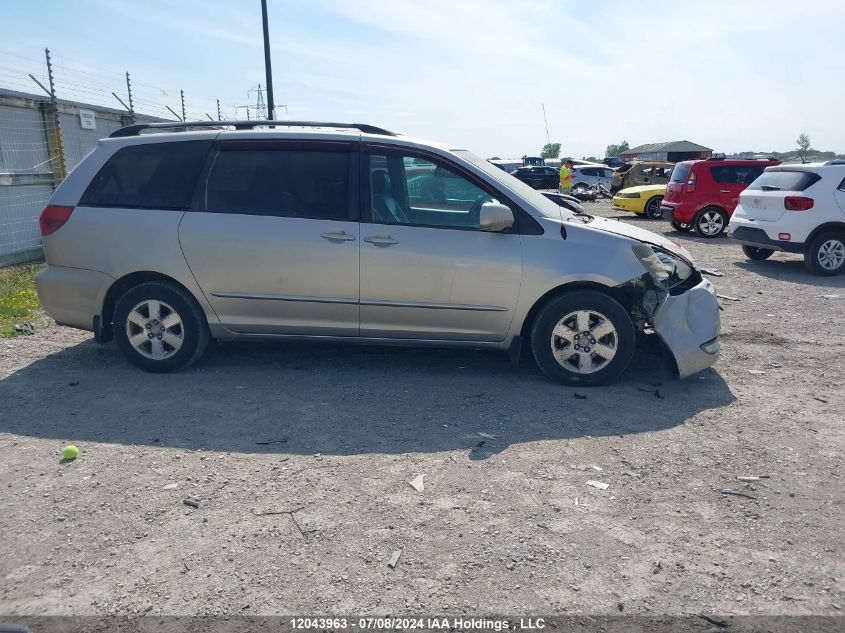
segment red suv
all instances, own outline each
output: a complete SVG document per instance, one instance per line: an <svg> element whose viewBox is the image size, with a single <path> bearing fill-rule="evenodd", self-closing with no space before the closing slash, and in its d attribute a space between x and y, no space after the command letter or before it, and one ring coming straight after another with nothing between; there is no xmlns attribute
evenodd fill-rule
<svg viewBox="0 0 845 633"><path fill-rule="evenodd" d="M778 165L782 162L774 159L727 159L723 157L715 157L711 159L680 162L673 169L661 208L664 215L668 212L672 226L678 231L688 231L694 228L698 235L708 238L718 237L726 230L729 220L739 202L739 194L769 166Z"/></svg>

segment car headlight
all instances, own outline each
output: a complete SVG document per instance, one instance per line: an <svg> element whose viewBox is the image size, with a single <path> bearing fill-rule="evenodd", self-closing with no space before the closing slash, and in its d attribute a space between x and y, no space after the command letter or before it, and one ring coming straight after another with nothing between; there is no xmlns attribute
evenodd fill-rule
<svg viewBox="0 0 845 633"><path fill-rule="evenodd" d="M637 199L641 197L640 193L635 192L633 193L622 193L618 194L620 198L624 198Z"/></svg>
<svg viewBox="0 0 845 633"><path fill-rule="evenodd" d="M688 263L678 257L645 243L638 243L632 247L636 256L655 282L661 287L668 290L684 282L692 275L693 269Z"/></svg>

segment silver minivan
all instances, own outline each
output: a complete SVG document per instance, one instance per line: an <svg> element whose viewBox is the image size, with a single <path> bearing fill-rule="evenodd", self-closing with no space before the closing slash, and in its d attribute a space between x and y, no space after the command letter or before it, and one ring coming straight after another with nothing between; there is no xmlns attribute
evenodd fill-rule
<svg viewBox="0 0 845 633"><path fill-rule="evenodd" d="M632 358L638 333L655 334L670 351L681 378L714 364L719 354L719 314L713 286L703 278L685 249L658 235L619 222L568 211L495 166L465 150L405 137L365 124L246 122L136 125L119 130L100 143L63 182L40 217L47 266L35 279L43 307L58 323L93 331L98 343L114 339L130 361L149 372L183 369L201 357L209 339L242 340L310 339L320 341L492 348L509 352L514 360L529 352L546 375L564 384L595 385L620 376Z"/></svg>

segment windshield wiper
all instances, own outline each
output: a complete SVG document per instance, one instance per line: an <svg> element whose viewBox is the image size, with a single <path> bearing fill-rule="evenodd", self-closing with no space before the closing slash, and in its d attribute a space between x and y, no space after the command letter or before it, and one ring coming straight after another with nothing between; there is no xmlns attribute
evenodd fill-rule
<svg viewBox="0 0 845 633"><path fill-rule="evenodd" d="M780 190L780 187L772 185L767 185L763 184L765 185L761 185L761 190L766 191L771 191Z"/></svg>

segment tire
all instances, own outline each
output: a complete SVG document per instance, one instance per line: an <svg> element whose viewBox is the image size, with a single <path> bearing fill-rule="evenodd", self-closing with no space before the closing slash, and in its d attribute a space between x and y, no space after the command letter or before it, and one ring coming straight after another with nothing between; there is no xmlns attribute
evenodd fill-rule
<svg viewBox="0 0 845 633"><path fill-rule="evenodd" d="M652 219L662 219L663 214L660 208L664 196L655 196L648 200L645 206L645 215Z"/></svg>
<svg viewBox="0 0 845 633"><path fill-rule="evenodd" d="M114 311L112 327L118 346L129 361L144 370L156 373L175 371L184 368L197 361L205 350L210 336L207 321L201 309L192 296L179 286L168 282L154 281L140 284L126 292L118 301Z"/></svg>
<svg viewBox="0 0 845 633"><path fill-rule="evenodd" d="M682 232L687 232L693 229L692 224L680 222L672 218L670 221L671 226L676 230Z"/></svg>
<svg viewBox="0 0 845 633"><path fill-rule="evenodd" d="M811 273L824 276L836 275L845 271L845 233L825 232L815 237L808 246L804 256L805 265Z"/></svg>
<svg viewBox="0 0 845 633"><path fill-rule="evenodd" d="M623 306L608 295L598 291L585 290L568 292L551 300L541 309L532 326L530 343L535 360L544 374L554 381L572 386L595 386L617 378L628 366L633 356L635 344L635 329L630 316ZM590 336L584 350L580 350L585 332ZM576 331L580 327L585 330Z"/></svg>
<svg viewBox="0 0 845 633"><path fill-rule="evenodd" d="M774 253L773 249L758 248L758 247L743 245L742 250L749 259L757 261L762 261L767 259Z"/></svg>
<svg viewBox="0 0 845 633"><path fill-rule="evenodd" d="M728 217L725 211L719 207L711 206L701 209L696 215L693 224L695 231L699 236L707 238L716 238L722 235L727 227L728 221Z"/></svg>

